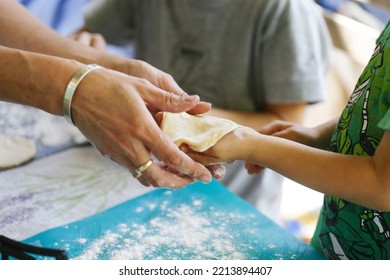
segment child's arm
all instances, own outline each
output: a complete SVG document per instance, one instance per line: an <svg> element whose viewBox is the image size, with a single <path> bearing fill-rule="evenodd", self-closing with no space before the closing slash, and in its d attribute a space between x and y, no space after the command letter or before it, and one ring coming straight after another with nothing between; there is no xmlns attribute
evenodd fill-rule
<svg viewBox="0 0 390 280"><path fill-rule="evenodd" d="M337 122L337 118L329 121L316 127L310 128L311 127L306 127L293 123L281 121L277 121L273 122L268 125L264 126L260 131L260 133L279 137L291 140L308 146L326 150L328 150L330 146L331 137L335 129ZM245 166L249 174L254 174L259 173L265 168L254 163L250 162L246 162Z"/></svg>
<svg viewBox="0 0 390 280"><path fill-rule="evenodd" d="M274 170L287 177L317 191L342 198L349 201L371 208L386 211L390 211L390 131L386 131L384 136L373 157L343 155L311 147L285 139L260 134L249 128L241 127L221 139L218 143L203 154L195 153L188 153L194 159L203 163L230 161L236 159L249 161Z"/></svg>

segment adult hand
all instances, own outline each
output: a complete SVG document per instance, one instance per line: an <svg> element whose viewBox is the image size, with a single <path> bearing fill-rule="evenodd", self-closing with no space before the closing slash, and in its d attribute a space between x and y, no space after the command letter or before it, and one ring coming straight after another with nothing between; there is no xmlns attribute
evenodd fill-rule
<svg viewBox="0 0 390 280"><path fill-rule="evenodd" d="M173 98L178 100L190 98L188 94L181 89L172 76L160 70L141 60L129 60L125 59L119 67L113 67L117 70L128 75L144 79L151 83L155 86L172 94L165 95L164 103L172 103L169 99ZM196 102L192 103L192 107L184 108L184 111L194 115L208 112L211 107L210 103L200 101L198 96ZM163 110L160 103L155 102L152 104L151 102L147 102L146 104L150 112L153 114ZM183 112L182 108L178 109L174 103L169 108L165 108L164 111L175 112Z"/></svg>
<svg viewBox="0 0 390 280"><path fill-rule="evenodd" d="M102 69L93 72L83 79L76 91L72 103L72 114L74 122L79 129L102 154L111 158L127 168L134 174L134 169L149 161L153 155L157 158L150 167L145 170L139 180L145 186L180 188L196 180L207 182L211 180L210 172L202 165L194 161L178 149L162 132L146 106L159 110L177 112L192 110L197 107L200 97L183 94L173 94L161 89L144 79L122 74L116 71Z"/></svg>
<svg viewBox="0 0 390 280"><path fill-rule="evenodd" d="M134 92L138 93L142 100L143 104L138 101L139 106L147 109L150 114L142 113L143 119L139 124L150 128L151 116L155 116L159 111L177 112L181 112L185 111L191 114L200 114L208 112L211 107L210 103L200 101L198 96L190 96L180 88L172 76L160 70L141 60L128 59L123 57L110 54L106 52L99 52L93 61L106 67L128 75L128 78L137 82L138 87ZM152 175L146 180L147 175L141 176L140 181L145 185L180 187L192 182L194 178L204 181L210 181L210 173L206 175L203 170L184 154L178 154L179 150L170 140L163 136L161 131L156 131L157 127L153 127L149 133L137 136L140 137L148 137L149 140L155 138L157 133L159 139L165 143L165 148L160 141L154 141L149 144L154 145L152 149L142 138L141 142L146 144L151 153L160 158L161 162L159 162L160 171L163 169L169 175L175 174L175 178L165 177L165 175L154 175L160 173L152 170L156 168L153 164L149 169ZM105 38L100 36L96 38L94 34L88 33L81 30L72 37L85 45L94 47L100 50L103 44L92 45L94 40L98 41ZM119 155L111 155L110 152L105 152L106 148L98 148L104 154L133 170L147 162L147 160L142 161L138 160L138 165L129 166L124 159L117 159ZM207 168L215 178L220 179L224 176L225 172L224 166L219 165ZM187 175L186 181L183 178L183 174ZM164 178L165 182L157 181ZM133 162L136 157L133 155ZM152 132L156 135L148 134ZM112 140L107 139L107 143ZM148 92L149 89L153 89L152 91ZM190 182L187 178L191 178Z"/></svg>

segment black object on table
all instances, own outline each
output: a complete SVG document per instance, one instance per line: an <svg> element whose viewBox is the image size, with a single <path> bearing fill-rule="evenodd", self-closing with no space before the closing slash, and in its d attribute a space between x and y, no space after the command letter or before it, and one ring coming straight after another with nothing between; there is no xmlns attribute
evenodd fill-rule
<svg viewBox="0 0 390 280"><path fill-rule="evenodd" d="M46 257L51 258L58 260L67 260L68 258L66 251L63 250L47 248L30 245L19 242L4 236L0 234L0 254L2 260L9 260L10 257L15 259L26 260L34 260L37 258L34 255Z"/></svg>

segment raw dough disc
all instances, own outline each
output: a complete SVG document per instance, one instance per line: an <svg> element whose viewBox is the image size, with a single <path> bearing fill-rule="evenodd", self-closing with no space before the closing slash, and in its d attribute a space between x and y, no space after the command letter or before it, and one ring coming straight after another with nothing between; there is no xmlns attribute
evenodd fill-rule
<svg viewBox="0 0 390 280"><path fill-rule="evenodd" d="M209 116L195 116L185 113L174 113L164 112L163 118L161 124L161 128L164 133L178 146L184 143L188 145L192 150L202 152L211 147L224 136L238 127L240 126L232 121L221 118Z"/></svg>
<svg viewBox="0 0 390 280"><path fill-rule="evenodd" d="M30 160L35 156L36 152L36 148L35 143L31 140L16 136L10 136L0 135L0 169L4 169L14 167L24 163Z"/></svg>

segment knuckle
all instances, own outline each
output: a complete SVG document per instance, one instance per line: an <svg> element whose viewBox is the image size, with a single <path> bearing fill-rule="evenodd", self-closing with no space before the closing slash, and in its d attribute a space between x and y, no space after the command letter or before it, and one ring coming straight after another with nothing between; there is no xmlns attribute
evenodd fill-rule
<svg viewBox="0 0 390 280"><path fill-rule="evenodd" d="M176 153L169 153L164 160L168 165L172 167L177 168L183 165L183 159L179 157L178 156Z"/></svg>
<svg viewBox="0 0 390 280"><path fill-rule="evenodd" d="M172 75L167 73L166 72L163 76L162 83L163 81L163 86L167 86L175 81Z"/></svg>
<svg viewBox="0 0 390 280"><path fill-rule="evenodd" d="M145 61L141 60L137 60L137 61L139 68L141 71L146 73L146 72L150 71L152 66L148 63Z"/></svg>
<svg viewBox="0 0 390 280"><path fill-rule="evenodd" d="M143 78L136 78L136 81L139 87L140 86L141 88L145 88L148 89L150 85L150 83L147 79Z"/></svg>

